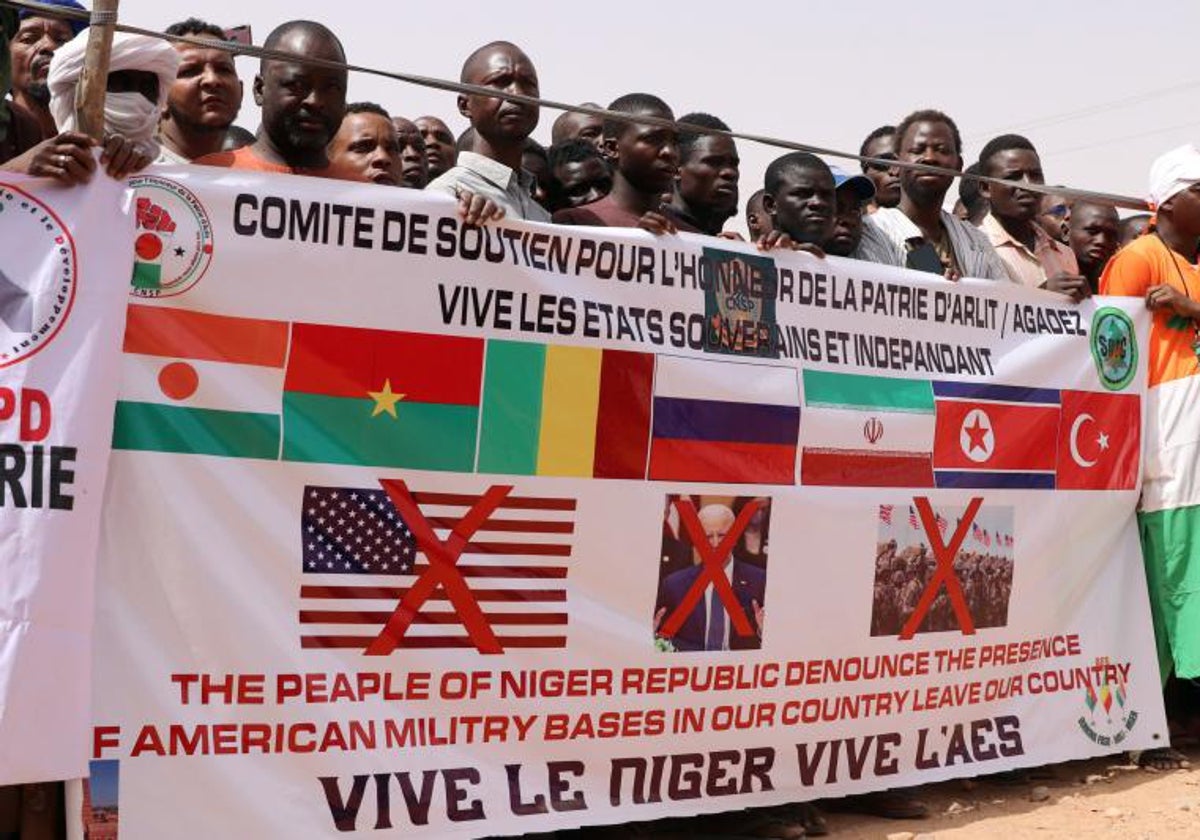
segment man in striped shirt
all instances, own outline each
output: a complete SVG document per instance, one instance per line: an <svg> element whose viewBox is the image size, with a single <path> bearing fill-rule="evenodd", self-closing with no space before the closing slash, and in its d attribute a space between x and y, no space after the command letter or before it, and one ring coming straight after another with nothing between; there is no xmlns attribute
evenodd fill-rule
<svg viewBox="0 0 1200 840"><path fill-rule="evenodd" d="M890 243L893 259L876 261L891 262L896 258L910 267L927 270L940 265L940 274L951 280L970 277L1009 282L1007 270L985 235L980 230L941 209L955 176L903 167L900 172L901 198L898 207L881 209L870 218ZM921 110L907 116L897 127L896 138L898 159L902 162L922 164L952 170L961 170L961 137L953 119L938 110Z"/></svg>

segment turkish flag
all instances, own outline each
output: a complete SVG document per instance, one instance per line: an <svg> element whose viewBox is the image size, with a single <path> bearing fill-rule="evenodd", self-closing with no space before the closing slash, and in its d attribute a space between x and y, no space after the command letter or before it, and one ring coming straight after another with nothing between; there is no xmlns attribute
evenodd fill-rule
<svg viewBox="0 0 1200 840"><path fill-rule="evenodd" d="M1054 447L1059 421L1059 406L967 400L940 400L936 401L936 421L934 455L934 469L970 470L1052 471L1055 465Z"/></svg>
<svg viewBox="0 0 1200 840"><path fill-rule="evenodd" d="M1058 447L1057 488L1062 489L1095 490L1132 489L1136 487L1140 446L1140 396L1131 394L1117 394L1071 391L1062 391L1062 419L1059 430Z"/></svg>

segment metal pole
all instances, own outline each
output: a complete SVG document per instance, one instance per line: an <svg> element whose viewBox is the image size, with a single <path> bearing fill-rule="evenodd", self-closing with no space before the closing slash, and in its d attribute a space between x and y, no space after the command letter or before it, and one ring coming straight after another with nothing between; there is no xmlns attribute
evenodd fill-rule
<svg viewBox="0 0 1200 840"><path fill-rule="evenodd" d="M99 143L104 139L104 104L112 41L119 0L95 0L90 20L89 34L84 66L76 89L76 111L78 128Z"/></svg>

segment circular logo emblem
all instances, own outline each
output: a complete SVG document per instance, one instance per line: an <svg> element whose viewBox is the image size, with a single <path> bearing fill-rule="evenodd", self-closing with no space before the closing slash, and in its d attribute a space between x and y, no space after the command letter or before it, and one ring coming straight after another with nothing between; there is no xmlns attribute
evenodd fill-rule
<svg viewBox="0 0 1200 840"><path fill-rule="evenodd" d="M12 185L0 184L0 221L10 242L19 242L22 246L6 249L0 256L0 368L11 366L32 356L52 341L68 318L75 298L77 282L76 254L73 240L68 230L51 209L37 198Z"/></svg>
<svg viewBox="0 0 1200 840"><path fill-rule="evenodd" d="M1132 320L1122 310L1111 307L1101 307L1093 316L1090 337L1090 347L1100 380L1108 390L1122 390L1130 384L1137 370L1138 350Z"/></svg>
<svg viewBox="0 0 1200 840"><path fill-rule="evenodd" d="M213 229L207 213L197 197L182 185L164 178L144 175L130 179L129 183L136 189L136 232L131 294L137 297L167 297L181 294L197 284L210 265L213 251Z"/></svg>

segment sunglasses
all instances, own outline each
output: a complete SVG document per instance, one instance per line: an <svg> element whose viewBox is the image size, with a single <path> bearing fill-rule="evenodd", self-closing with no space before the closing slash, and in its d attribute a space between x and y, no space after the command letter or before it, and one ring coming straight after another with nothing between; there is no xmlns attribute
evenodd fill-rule
<svg viewBox="0 0 1200 840"><path fill-rule="evenodd" d="M1068 215L1069 207L1067 204L1057 204L1042 211L1043 215L1051 216L1062 219Z"/></svg>

